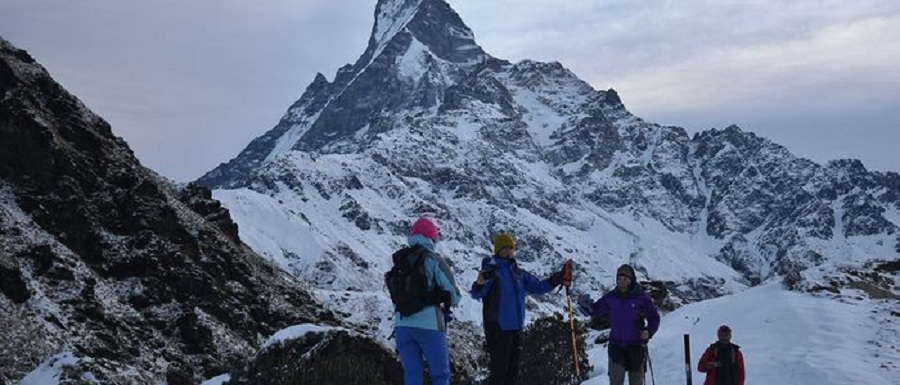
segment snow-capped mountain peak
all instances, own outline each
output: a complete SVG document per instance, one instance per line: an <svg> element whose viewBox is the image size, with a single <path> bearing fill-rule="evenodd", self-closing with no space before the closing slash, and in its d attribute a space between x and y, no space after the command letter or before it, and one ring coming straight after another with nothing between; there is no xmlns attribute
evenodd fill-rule
<svg viewBox="0 0 900 385"><path fill-rule="evenodd" d="M452 263L463 287L470 282L481 259L490 255L491 237L502 230L516 235L520 265L540 276L552 272L567 258L575 260L579 273L579 290L597 294L610 285L615 268L624 262L634 265L644 279L660 280L681 304L741 291L777 276L834 261L853 263L900 255L900 177L895 173L877 173L843 160L826 166L793 156L787 148L735 126L688 135L684 128L648 123L627 110L616 90L596 90L561 64L525 60L515 64L491 57L475 45L471 32L443 0L379 1L370 43L355 64L341 68L331 83L319 75L273 130L254 140L239 156L200 178L232 211L247 243L313 286L324 302L348 307L350 319L388 335L390 306L382 292L381 275L388 268L390 252L404 243L409 224L423 213L434 218L442 233L439 249ZM458 318L475 322L479 318L478 303L465 299ZM536 314L552 311L553 296L531 302Z"/></svg>
<svg viewBox="0 0 900 385"><path fill-rule="evenodd" d="M378 46L382 46L406 26L419 10L419 7L423 0L381 0L377 3L375 11L376 16L371 37L371 41Z"/></svg>
<svg viewBox="0 0 900 385"><path fill-rule="evenodd" d="M649 255L647 239L683 238L685 253L723 263L751 284L780 273L840 256L834 238L836 210L841 210L840 233L887 237L875 243L894 251L892 235L898 232L895 174L868 173L863 167L824 167L792 155L787 149L736 126L705 131L689 137L684 129L648 123L628 112L615 90L597 91L560 64L527 60L514 64L489 57L478 48L467 52L459 47L476 47L471 32L444 0L379 1L370 44L354 65L341 68L331 83L319 75L273 130L252 142L238 157L207 174L199 181L213 188L245 187L267 195L294 194L302 198L292 212L310 211L308 183L341 207L368 218L360 229L399 236L398 224L426 205L428 212L441 212L468 235L463 243L470 249L484 248L494 230L521 226L524 212L554 224L560 231L583 237L598 223L607 223L637 244L627 247L602 246L616 257ZM547 240L548 231L531 224L522 235L552 255L568 249L594 255L594 248L563 247L561 234ZM380 213L341 183L349 178L368 195L386 197L390 211ZM864 189L850 190L837 181L848 179L848 173L865 182ZM397 203L398 192L409 192L409 201ZM887 204L882 210L846 208ZM658 227L669 235L639 233ZM868 256L883 253L878 247L865 249ZM342 172L330 169L339 162ZM483 60L473 68L472 59Z"/></svg>
<svg viewBox="0 0 900 385"><path fill-rule="evenodd" d="M461 65L475 65L484 61L486 55L474 40L474 34L469 27L465 25L456 12L444 0L382 0L376 6L376 18L368 48L362 57L370 56L374 59L380 55L391 41L401 34L408 34L423 45L438 58Z"/></svg>
<svg viewBox="0 0 900 385"><path fill-rule="evenodd" d="M340 68L331 83L319 74L301 97L287 112L277 127L254 141L235 159L204 176L200 181L210 185L226 184L237 185L253 169L274 160L292 149L326 152L354 152L376 135L391 129L391 124L380 117L391 113L435 110L443 104L446 91L485 63L494 60L475 43L473 33L444 0L385 0L377 3L375 15L376 20L367 48L355 63Z"/></svg>

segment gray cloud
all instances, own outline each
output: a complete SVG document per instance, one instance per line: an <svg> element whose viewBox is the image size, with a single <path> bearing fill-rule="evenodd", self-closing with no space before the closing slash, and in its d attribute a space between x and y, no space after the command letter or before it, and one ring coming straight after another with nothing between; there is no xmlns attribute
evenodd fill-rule
<svg viewBox="0 0 900 385"><path fill-rule="evenodd" d="M112 124L114 132L126 139L143 163L164 175L180 181L191 180L234 156L253 139L275 125L288 106L299 97L317 71L332 75L341 65L354 60L365 47L372 21L374 3L367 1L325 1L262 0L251 2L224 0L125 2L114 0L71 1L67 0L5 0L0 3L0 36L29 51L59 82Z"/></svg>
<svg viewBox="0 0 900 385"><path fill-rule="evenodd" d="M894 156L893 143L900 143L900 46L893 40L900 35L900 3L889 1L766 1L744 2L699 1L493 0L453 0L449 1L476 34L476 39L491 55L514 61L529 59L560 62L598 89L616 88L630 110L649 121L682 126L693 131L735 123L787 146L794 153L820 162L839 157L858 157L872 169L900 171L900 157ZM115 132L127 140L144 164L180 182L193 179L237 154L250 140L271 128L319 71L331 78L339 66L354 61L364 50L372 25L375 0L261 0L257 1L219 0L124 2L117 0L5 0L0 3L0 35L30 52L66 87L112 124Z"/></svg>
<svg viewBox="0 0 900 385"><path fill-rule="evenodd" d="M526 8L516 0L457 0L451 2L476 33L476 38L489 53L515 61L530 57L561 62L598 89L616 88L629 110L649 121L686 127L690 132L736 124L783 144L797 155L821 162L842 157L861 158L870 169L900 171L900 160L891 148L900 141L900 63L900 47L892 36L900 36L900 3L889 1L806 1L792 2L770 1L738 2L706 1L604 1L574 0L563 2L532 0ZM480 16L499 14L512 15L503 19Z"/></svg>

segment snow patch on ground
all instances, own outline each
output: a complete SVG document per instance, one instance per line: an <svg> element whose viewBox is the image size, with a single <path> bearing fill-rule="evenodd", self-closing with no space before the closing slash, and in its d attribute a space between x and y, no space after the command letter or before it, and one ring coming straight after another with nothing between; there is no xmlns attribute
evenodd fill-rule
<svg viewBox="0 0 900 385"><path fill-rule="evenodd" d="M341 330L346 330L339 327L322 326L314 324L300 324L288 327L277 332L265 341L260 350L263 350L268 347L288 340L297 339L302 337L309 333L324 333Z"/></svg>
<svg viewBox="0 0 900 385"><path fill-rule="evenodd" d="M19 383L19 385L54 385L59 384L60 378L64 367L74 365L78 363L79 359L75 357L73 353L69 352L65 352L56 355L43 362L36 369L25 376Z"/></svg>
<svg viewBox="0 0 900 385"><path fill-rule="evenodd" d="M227 374L223 374L209 379L201 383L201 385L222 385L231 380L231 376Z"/></svg>

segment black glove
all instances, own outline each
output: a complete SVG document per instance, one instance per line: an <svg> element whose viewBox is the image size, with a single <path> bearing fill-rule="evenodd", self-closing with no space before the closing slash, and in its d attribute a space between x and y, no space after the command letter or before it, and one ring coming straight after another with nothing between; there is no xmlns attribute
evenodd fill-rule
<svg viewBox="0 0 900 385"><path fill-rule="evenodd" d="M553 287L557 287L562 284L568 288L571 284L571 274L572 260L570 259L565 262L562 269L554 273L550 277L549 282Z"/></svg>
<svg viewBox="0 0 900 385"><path fill-rule="evenodd" d="M589 294L584 294L578 295L577 301L577 305L578 309L583 315L588 316L592 316L592 310L593 302Z"/></svg>
<svg viewBox="0 0 900 385"><path fill-rule="evenodd" d="M450 322L454 320L452 309L448 306L444 306L446 307L442 307L442 310L445 324L449 324Z"/></svg>
<svg viewBox="0 0 900 385"><path fill-rule="evenodd" d="M563 271L559 271L552 274L551 275L548 281L551 286L555 288L563 284L564 280L564 273Z"/></svg>
<svg viewBox="0 0 900 385"><path fill-rule="evenodd" d="M604 315L600 316L592 316L589 324L588 325L589 328L598 331L609 329L611 326L609 320L608 315Z"/></svg>
<svg viewBox="0 0 900 385"><path fill-rule="evenodd" d="M480 286L489 281L493 279L496 273L493 269L489 268L485 269L479 271L476 281L473 284L473 286ZM481 283L478 282L480 279Z"/></svg>

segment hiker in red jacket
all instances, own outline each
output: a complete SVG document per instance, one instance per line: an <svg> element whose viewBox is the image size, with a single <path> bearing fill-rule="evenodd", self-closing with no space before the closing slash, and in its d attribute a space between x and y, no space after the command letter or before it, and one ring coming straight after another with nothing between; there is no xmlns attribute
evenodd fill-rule
<svg viewBox="0 0 900 385"><path fill-rule="evenodd" d="M703 354L698 364L698 371L706 373L706 379L703 385L744 385L745 377L745 368L742 354L739 346L731 343L731 329L726 325L722 325L718 330L718 341L710 345Z"/></svg>

